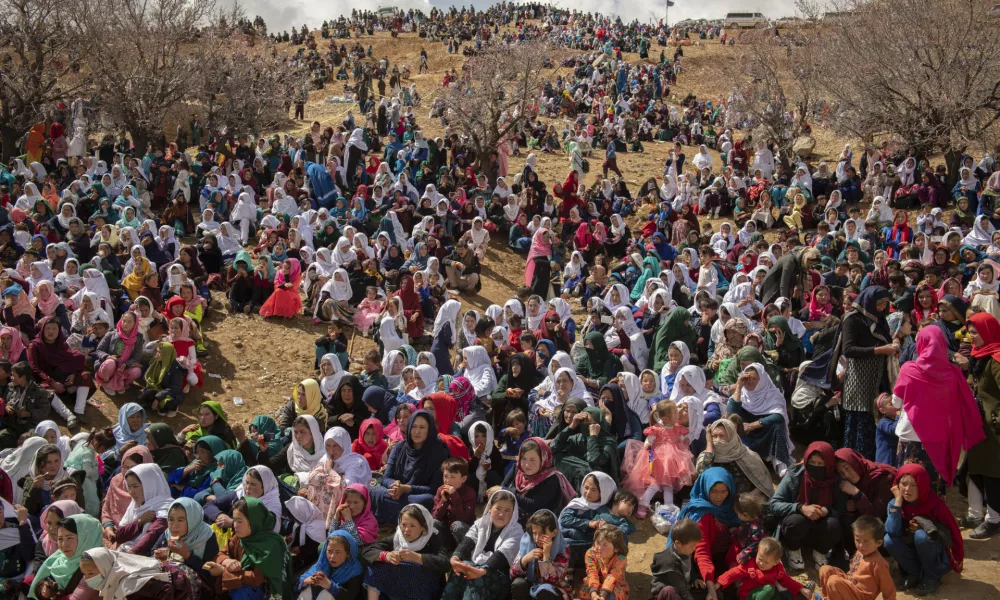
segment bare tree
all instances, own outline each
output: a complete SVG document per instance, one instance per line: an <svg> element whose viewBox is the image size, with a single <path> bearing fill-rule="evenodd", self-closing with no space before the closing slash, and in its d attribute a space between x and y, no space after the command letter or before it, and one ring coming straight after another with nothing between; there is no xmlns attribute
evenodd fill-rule
<svg viewBox="0 0 1000 600"><path fill-rule="evenodd" d="M527 41L509 45L489 45L479 54L468 59L458 80L451 85L443 99L449 121L469 142L480 164L479 170L493 183L497 174L490 158L491 153L496 151L501 141L514 134L528 116L529 107L535 103L542 77L542 66L547 56L551 56L551 48L543 41Z"/></svg>
<svg viewBox="0 0 1000 600"><path fill-rule="evenodd" d="M246 40L220 37L203 65L204 81L197 92L216 130L225 129L229 135L241 135L275 128L288 118L288 107L294 94L309 85L309 72L305 67L291 64L286 56L279 54L277 47L265 38L257 38L251 46Z"/></svg>
<svg viewBox="0 0 1000 600"><path fill-rule="evenodd" d="M793 144L808 128L806 119L811 105L817 96L813 66L813 48L809 39L800 36L782 37L767 34L748 44L735 46L733 55L721 63L721 77L733 83L726 109L726 126L748 130L757 139L773 138L779 147L781 163L789 167L794 157Z"/></svg>
<svg viewBox="0 0 1000 600"><path fill-rule="evenodd" d="M81 79L69 77L75 66L73 53L76 40L71 29L67 28L61 0L0 0L0 150L0 160L14 155L16 140L26 133L33 124L43 121L45 109L58 99L67 98L77 92L83 84Z"/></svg>
<svg viewBox="0 0 1000 600"><path fill-rule="evenodd" d="M78 12L80 29L86 42L85 51L89 61L96 98L106 124L128 132L138 153L143 153L149 141L161 135L164 121L170 109L194 94L202 78L206 49L199 44L204 28L210 24L215 5L213 0L87 0Z"/></svg>
<svg viewBox="0 0 1000 600"><path fill-rule="evenodd" d="M997 123L1000 116L1000 28L989 14L993 0L833 0L831 7L837 14L820 21L817 56L822 57L817 81L834 106L832 124L837 131L868 139L889 139L910 145L927 154L944 151L950 178L955 180L962 154L973 143L982 140L982 132ZM815 12L815 6L802 5L804 10Z"/></svg>

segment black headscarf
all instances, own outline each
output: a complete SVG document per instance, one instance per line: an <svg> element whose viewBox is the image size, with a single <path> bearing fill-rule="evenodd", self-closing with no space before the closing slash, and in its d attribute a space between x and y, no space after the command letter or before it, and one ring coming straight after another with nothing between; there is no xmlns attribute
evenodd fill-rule
<svg viewBox="0 0 1000 600"><path fill-rule="evenodd" d="M405 475L407 479L400 482L408 485L429 485L441 468L441 464L451 455L447 447L438 437L436 422L434 417L428 410L419 410L412 414L408 422L405 440L402 444L402 454L399 462L401 473ZM411 436L411 430L416 418L422 418L427 422L428 428L427 439L419 449L414 447Z"/></svg>
<svg viewBox="0 0 1000 600"><path fill-rule="evenodd" d="M517 353L510 357L507 372L508 389L513 388L523 389L527 393L540 383L538 376L538 372L532 360L525 353ZM517 362L520 366L520 373L516 378L513 374L512 365Z"/></svg>
<svg viewBox="0 0 1000 600"><path fill-rule="evenodd" d="M891 292L883 287L875 285L868 287L859 294L854 303L854 311L861 315L868 324L873 336L887 344L891 343L892 335L886 319L889 313L888 306L885 311L879 312L876 307L878 302L883 299L891 299Z"/></svg>
<svg viewBox="0 0 1000 600"><path fill-rule="evenodd" d="M612 419L610 424L612 432L620 443L629 437L633 434L631 424L630 411L621 388L616 383L610 383L602 387L601 392L608 390L612 395L612 402L605 402L605 406L611 411Z"/></svg>
<svg viewBox="0 0 1000 600"><path fill-rule="evenodd" d="M379 386L371 386L364 390L362 398L363 403L376 411L372 416L378 419L384 425L389 425L391 422L391 413L398 403L396 393L389 392Z"/></svg>
<svg viewBox="0 0 1000 600"><path fill-rule="evenodd" d="M551 264L548 256L537 256L533 259L535 263L531 284L531 293L539 296L546 301L549 299L549 292L551 280Z"/></svg>
<svg viewBox="0 0 1000 600"><path fill-rule="evenodd" d="M336 390L331 398L327 411L329 416L329 423L341 426L349 432L352 440L358 439L361 422L370 417L370 412L363 400L364 391L357 377L352 374L346 376L341 379ZM349 407L342 401L344 387L350 387L353 393L353 404ZM354 418L353 425L348 425L338 421L338 417L345 414L352 414Z"/></svg>

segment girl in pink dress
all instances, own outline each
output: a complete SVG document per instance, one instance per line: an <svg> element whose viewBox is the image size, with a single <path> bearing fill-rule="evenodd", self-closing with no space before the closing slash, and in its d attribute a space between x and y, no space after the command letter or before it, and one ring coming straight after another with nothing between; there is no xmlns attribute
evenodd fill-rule
<svg viewBox="0 0 1000 600"><path fill-rule="evenodd" d="M366 334L380 314L384 305L384 301L377 296L377 288L370 286L367 289L366 297L360 304L353 317L353 323L355 328L363 334Z"/></svg>
<svg viewBox="0 0 1000 600"><path fill-rule="evenodd" d="M682 428L677 426L678 408L674 401L664 400L655 404L651 416L652 425L644 430L646 441L640 444L637 440L628 440L622 467L622 482L625 487L640 497L640 506L637 512L638 518L645 518L652 499L658 492L662 492L665 504L673 504L673 492L693 483L695 473L692 454Z"/></svg>

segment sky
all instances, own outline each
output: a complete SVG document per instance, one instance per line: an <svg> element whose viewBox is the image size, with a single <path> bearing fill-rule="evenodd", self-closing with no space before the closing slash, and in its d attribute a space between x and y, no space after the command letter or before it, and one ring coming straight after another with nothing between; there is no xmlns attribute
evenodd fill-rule
<svg viewBox="0 0 1000 600"><path fill-rule="evenodd" d="M262 15L270 31L283 30L293 26L299 27L304 23L312 27L318 27L324 19L336 18L339 14L334 7L349 15L353 8L370 10L382 6L393 6L405 9L413 8L429 12L432 7L447 8L453 5L469 5L469 0L404 0L374 2L367 0L342 0L334 4L324 0L240 0L249 16ZM795 0L674 0L676 5L670 8L669 19L672 24L688 18L722 19L731 10L745 12L761 12L771 18L795 15ZM553 5L618 15L625 20L638 19L645 21L662 18L664 11L664 0L553 0ZM476 0L472 2L477 9L487 7L493 3L487 0Z"/></svg>

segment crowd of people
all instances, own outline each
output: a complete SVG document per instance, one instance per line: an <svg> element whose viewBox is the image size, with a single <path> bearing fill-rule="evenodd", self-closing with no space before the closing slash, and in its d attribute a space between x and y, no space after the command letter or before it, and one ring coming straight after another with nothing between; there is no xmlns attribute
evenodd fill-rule
<svg viewBox="0 0 1000 600"><path fill-rule="evenodd" d="M61 599L335 598L558 599L629 599L629 542L638 521L654 517L670 529L665 549L652 557L652 596L660 600L775 598L779 592L831 600L934 593L948 572L963 572L964 536L984 540L1000 530L1000 262L1000 164L966 156L954 187L915 149L866 148L856 167L847 146L834 169L779 155L775 143L725 129L725 104L690 101L680 111L665 104L665 91L680 72L680 54L649 59L651 42L678 38L664 27L632 28L615 19L529 5L500 4L484 12L440 11L418 23L451 49L456 26L475 44L509 43L528 30L589 53L569 75L543 87L531 111L554 111L576 120L559 131L531 123L500 145L486 170L456 131L431 140L422 132L405 77L339 123L314 123L304 137L230 138L191 127L191 143L151 144L144 154L114 139L72 149L65 138L77 110L51 113L0 177L0 287L4 301L0 332L0 579L3 598ZM200 399L207 340L202 325L222 301L227 312L326 324L311 369L274 414L258 414L247 427L230 422L221 404ZM481 289L486 249L525 260L523 287L482 314L461 304ZM629 174L644 183L633 195L615 157L652 138L672 144L662 175ZM98 388L119 407L115 426L89 429L88 403ZM386 23L358 12L341 29L399 28L414 15ZM548 153L567 167L565 181L544 181L537 161ZM942 500L950 486L967 497L967 514L957 521ZM347 354L352 329L377 345L358 362ZM363 86L392 70L387 64L351 74ZM586 184L593 149L603 149L603 175ZM807 556L820 577L807 587L788 574L805 570ZM525 168L512 173L507 159L527 149ZM196 422L174 429L179 410L196 413ZM915 228L903 207L920 206ZM640 53L638 64L623 61L622 50Z"/></svg>

